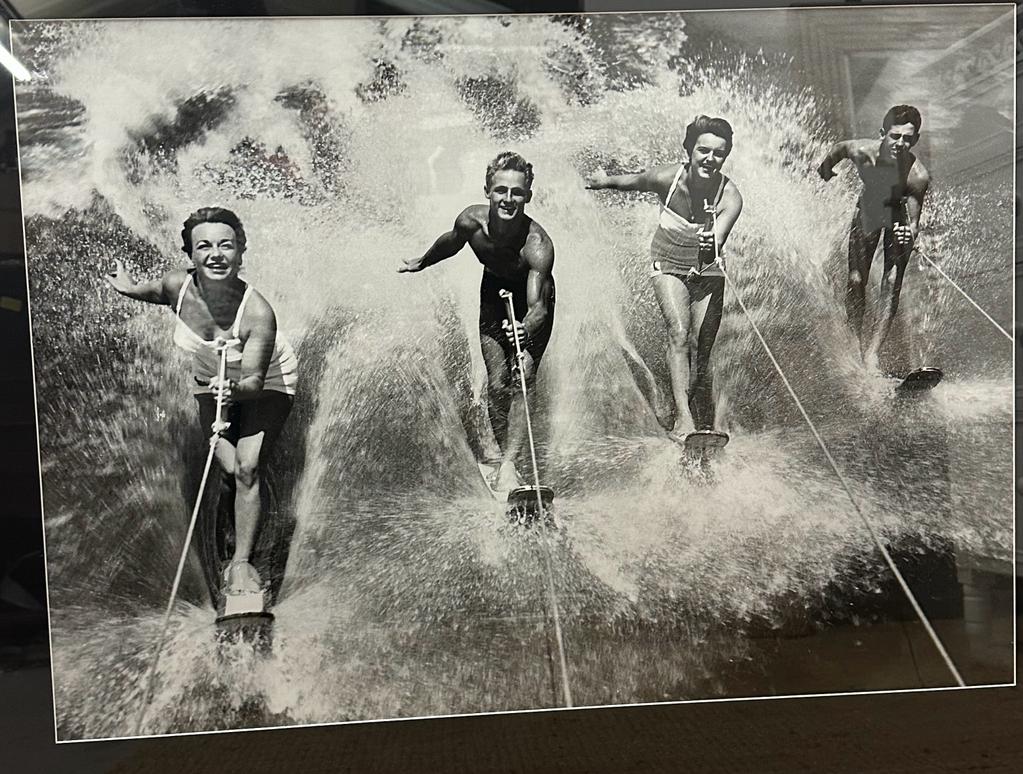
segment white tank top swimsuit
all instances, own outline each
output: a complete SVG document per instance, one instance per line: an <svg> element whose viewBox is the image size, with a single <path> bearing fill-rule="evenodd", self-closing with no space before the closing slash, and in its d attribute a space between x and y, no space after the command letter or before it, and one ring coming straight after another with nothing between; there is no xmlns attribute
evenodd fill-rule
<svg viewBox="0 0 1023 774"><path fill-rule="evenodd" d="M181 306L193 277L190 271L180 290L175 310L176 322L173 338L174 344L194 356L195 375L205 381L217 375L219 370L219 356L214 342L202 338L181 319ZM297 379L297 359L289 343L282 333L277 331L273 355L265 376L263 389L292 395L296 393ZM240 343L235 343L228 347L226 358L226 369L227 377L238 382L240 378L242 351ZM252 290L251 286L247 285L230 332L231 339L238 340L240 331L240 326L245 306ZM194 392L198 394L210 393L210 388L197 386Z"/></svg>
<svg viewBox="0 0 1023 774"><path fill-rule="evenodd" d="M669 205L683 173L687 169L687 165L681 165L674 178L660 212L658 225L654 233L651 245L651 254L653 261L653 275L670 274L685 277L694 269L702 276L724 276L718 264L708 264L701 268L699 264L699 239L698 232L703 228L703 224L691 222L670 209ZM721 174L721 181L713 203L716 209L720 201L728 178Z"/></svg>

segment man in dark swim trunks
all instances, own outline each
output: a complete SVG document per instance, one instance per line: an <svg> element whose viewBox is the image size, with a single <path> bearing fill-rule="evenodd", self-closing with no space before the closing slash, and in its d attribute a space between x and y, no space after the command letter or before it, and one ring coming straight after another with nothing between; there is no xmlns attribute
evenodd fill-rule
<svg viewBox="0 0 1023 774"><path fill-rule="evenodd" d="M873 366L879 350L888 335L898 308L902 283L918 230L924 197L930 182L928 171L911 152L920 137L921 117L917 108L907 105L897 105L888 110L883 120L879 138L842 141L835 144L819 166L818 173L826 182L835 176L834 166L844 159L849 159L855 165L864 186L850 225L846 305L848 321L860 344L861 356ZM883 236L884 264L881 282L881 316L875 337L864 336L865 291L874 254Z"/></svg>
<svg viewBox="0 0 1023 774"><path fill-rule="evenodd" d="M533 387L537 370L550 338L554 321L555 287L552 271L554 259L554 244L541 226L525 214L525 205L531 200L533 175L532 165L515 152L501 152L487 168L484 191L489 204L469 206L458 215L452 230L441 235L423 256L403 261L398 272L416 272L457 254L467 242L483 266L481 287L479 329L481 346L488 377L488 412L502 451L493 489L507 492L523 483L515 464L526 437L525 407L515 367L515 348L512 336L517 335L524 354L523 371L529 391ZM507 322L506 302L499 294L502 289L512 292L517 320L513 329Z"/></svg>

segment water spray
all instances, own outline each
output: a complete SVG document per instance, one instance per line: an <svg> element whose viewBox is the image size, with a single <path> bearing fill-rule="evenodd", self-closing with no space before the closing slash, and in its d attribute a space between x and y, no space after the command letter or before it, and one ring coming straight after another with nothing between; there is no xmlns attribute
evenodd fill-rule
<svg viewBox="0 0 1023 774"><path fill-rule="evenodd" d="M780 377L784 385L850 500L854 509L866 527L874 542L939 654L959 687L966 687L963 679L902 574L871 523L862 510L850 486L843 475L819 432L809 416L751 315L735 285L730 280L718 253L717 241L715 236L715 261L724 275L726 283L731 289L732 293L749 322L754 333Z"/></svg>
<svg viewBox="0 0 1023 774"><path fill-rule="evenodd" d="M1002 334L1012 342L1014 338L1005 329L953 280L949 277L931 257L922 250L914 246L913 250L937 271L939 275L947 281ZM899 202L899 208L900 221L905 224L909 224L906 209L908 197L902 196Z"/></svg>
<svg viewBox="0 0 1023 774"><path fill-rule="evenodd" d="M193 535L219 438L228 428L230 423L225 418L226 403L224 397L222 386L226 377L226 361L228 348L239 343L238 339L226 339L218 337L214 342L214 346L219 355L219 364L218 375L221 388L216 390L216 416L209 441L209 448L202 476L170 594L155 652L148 672L142 704L135 730L136 737L140 735L145 717L152 695L156 673L171 616L178 592L181 579L191 544Z"/></svg>
<svg viewBox="0 0 1023 774"><path fill-rule="evenodd" d="M922 250L917 249L916 252L928 263L974 307L1003 335L1012 342L1014 337L1007 331L969 295L953 280L949 277L933 259Z"/></svg>
<svg viewBox="0 0 1023 774"><path fill-rule="evenodd" d="M513 295L510 291L502 289L499 293L506 303L511 337L515 348L517 368L522 395L526 426L530 450L534 484L534 493L536 498L538 513L542 517L545 512L541 493L535 447L528 404L527 388L524 370L524 354L520 344L518 332L515 327L517 318L515 312ZM544 533L544 556L551 613L558 650L562 692L565 706L571 708L573 705L568 677L567 661L560 621L559 608L555 592L552 567L546 533Z"/></svg>

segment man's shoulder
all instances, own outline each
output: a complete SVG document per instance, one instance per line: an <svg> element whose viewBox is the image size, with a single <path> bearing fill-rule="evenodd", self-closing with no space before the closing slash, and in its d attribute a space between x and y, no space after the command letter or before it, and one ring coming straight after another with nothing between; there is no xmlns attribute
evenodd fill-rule
<svg viewBox="0 0 1023 774"><path fill-rule="evenodd" d="M462 212L463 215L467 215L477 219L482 217L485 218L489 212L489 208L488 204L479 203L468 205Z"/></svg>
<svg viewBox="0 0 1023 774"><path fill-rule="evenodd" d="M529 229L523 248L526 257L534 257L541 258L553 256L554 247L553 241L543 227L534 219L530 218Z"/></svg>
<svg viewBox="0 0 1023 774"><path fill-rule="evenodd" d="M925 188L930 185L931 179L929 172L919 158L914 155L914 161L909 171L907 182L910 187L917 188Z"/></svg>
<svg viewBox="0 0 1023 774"><path fill-rule="evenodd" d="M538 239L548 243L552 241L546 231L540 223L531 217L529 219L529 227L528 239Z"/></svg>
<svg viewBox="0 0 1023 774"><path fill-rule="evenodd" d="M861 138L859 139L852 139L845 141L847 154L850 159L855 162L860 162L875 159L879 141L875 138Z"/></svg>
<svg viewBox="0 0 1023 774"><path fill-rule="evenodd" d="M456 223L459 228L475 229L483 225L486 221L488 216L489 210L488 206L484 204L474 204L467 207L460 213L456 219Z"/></svg>

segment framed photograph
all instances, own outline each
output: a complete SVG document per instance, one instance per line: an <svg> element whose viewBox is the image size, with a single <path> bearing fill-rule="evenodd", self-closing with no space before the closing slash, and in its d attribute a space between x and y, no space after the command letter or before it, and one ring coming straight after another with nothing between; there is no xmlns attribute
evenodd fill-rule
<svg viewBox="0 0 1023 774"><path fill-rule="evenodd" d="M1014 684L1013 267L1016 37L1014 5L923 6L418 17L26 20L12 22L12 52L27 72L14 89L39 436L56 737L58 742L446 716Z"/></svg>

